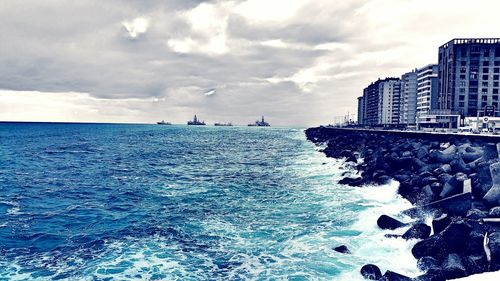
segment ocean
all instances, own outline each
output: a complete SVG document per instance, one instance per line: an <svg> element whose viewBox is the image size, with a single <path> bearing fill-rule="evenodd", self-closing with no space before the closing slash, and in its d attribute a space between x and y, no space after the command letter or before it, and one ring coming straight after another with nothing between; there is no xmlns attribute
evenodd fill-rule
<svg viewBox="0 0 500 281"><path fill-rule="evenodd" d="M382 214L395 214L411 205L396 194L397 182L386 186L355 188L337 184L343 173L353 173L342 161L327 158L311 143L307 141L302 128L279 128L94 124L20 123L0 123L0 280L362 280L359 270L366 263L378 264L383 271L388 269L413 276L418 274L410 249L415 242L384 238L385 232L376 227L376 218ZM352 254L340 254L332 249L343 244L348 246Z"/></svg>

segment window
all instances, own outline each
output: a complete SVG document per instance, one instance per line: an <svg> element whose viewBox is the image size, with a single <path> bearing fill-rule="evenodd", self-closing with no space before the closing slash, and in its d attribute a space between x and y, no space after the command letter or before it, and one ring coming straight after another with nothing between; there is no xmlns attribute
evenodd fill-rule
<svg viewBox="0 0 500 281"><path fill-rule="evenodd" d="M466 66L467 62L468 61L461 61L460 64L461 62L461 66Z"/></svg>
<svg viewBox="0 0 500 281"><path fill-rule="evenodd" d="M489 72L489 68L485 67L482 69L483 73L488 73Z"/></svg>
<svg viewBox="0 0 500 281"><path fill-rule="evenodd" d="M500 57L500 47L496 47L495 50L495 55L494 53L495 57Z"/></svg>
<svg viewBox="0 0 500 281"><path fill-rule="evenodd" d="M498 88L494 88L493 90L493 94L498 94Z"/></svg>
<svg viewBox="0 0 500 281"><path fill-rule="evenodd" d="M481 91L484 95L485 94L488 92L488 89L486 88L482 88Z"/></svg>
<svg viewBox="0 0 500 281"><path fill-rule="evenodd" d="M464 102L459 102L459 107L464 107Z"/></svg>
<svg viewBox="0 0 500 281"><path fill-rule="evenodd" d="M482 96L481 99L483 102L486 101L487 101L487 96Z"/></svg>
<svg viewBox="0 0 500 281"><path fill-rule="evenodd" d="M491 50L488 49L484 50L483 55L485 57L489 57L490 53L490 51Z"/></svg>
<svg viewBox="0 0 500 281"><path fill-rule="evenodd" d="M493 87L499 87L499 82L497 81L495 82L493 82Z"/></svg>
<svg viewBox="0 0 500 281"><path fill-rule="evenodd" d="M459 92L463 94L464 92L465 94L465 88L461 88L460 87Z"/></svg>
<svg viewBox="0 0 500 281"><path fill-rule="evenodd" d="M482 87L488 87L488 82L482 82ZM484 77L483 80L485 80Z"/></svg>
<svg viewBox="0 0 500 281"><path fill-rule="evenodd" d="M484 80L488 80L489 76L487 75L483 75L482 78Z"/></svg>
<svg viewBox="0 0 500 281"><path fill-rule="evenodd" d="M494 68L494 73L500 73L500 68Z"/></svg>
<svg viewBox="0 0 500 281"><path fill-rule="evenodd" d="M461 80L465 80L466 76L465 74L461 74L460 77Z"/></svg>
<svg viewBox="0 0 500 281"><path fill-rule="evenodd" d="M469 96L469 100L477 100L478 98L477 94L473 95L471 95Z"/></svg>
<svg viewBox="0 0 500 281"><path fill-rule="evenodd" d="M483 61L483 66L489 66L489 61Z"/></svg>
<svg viewBox="0 0 500 281"><path fill-rule="evenodd" d="M494 64L494 66L500 66L500 61L495 61Z"/></svg>
<svg viewBox="0 0 500 281"><path fill-rule="evenodd" d="M495 80L499 80L499 75L494 75L493 78Z"/></svg>

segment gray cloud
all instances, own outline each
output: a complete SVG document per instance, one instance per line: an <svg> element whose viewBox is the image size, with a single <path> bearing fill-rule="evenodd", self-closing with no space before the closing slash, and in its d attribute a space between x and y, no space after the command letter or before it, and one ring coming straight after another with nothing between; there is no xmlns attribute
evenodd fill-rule
<svg viewBox="0 0 500 281"><path fill-rule="evenodd" d="M31 1L4 0L0 2L0 89L8 90L8 96L17 95L21 101L28 91L35 91L29 97L40 96L40 104L46 104L44 97L53 99L56 92L61 97L75 96L70 101L84 103L91 113L85 115L84 108L78 106L78 116L70 116L86 122L104 120L118 122L152 122L160 118L182 123L197 112L207 121L230 121L246 124L264 113L273 124L309 124L327 123L334 116L355 111L356 97L369 82L379 77L400 75L412 68L435 62L438 46L453 37L479 35L491 37L498 23L489 22L499 17L472 17L473 11L489 13L495 9L482 10L482 6L499 7L496 1L482 0L480 5L461 0L444 0L438 4L430 0L358 0L336 3L326 0L289 2L252 0L247 1L143 0ZM276 9L275 4L285 8L298 4L296 9ZM217 89L217 94L204 95L209 89ZM0 119L11 119L9 115L0 113ZM431 27L440 27L436 32L428 33ZM247 8L246 4L254 5L253 13Z"/></svg>

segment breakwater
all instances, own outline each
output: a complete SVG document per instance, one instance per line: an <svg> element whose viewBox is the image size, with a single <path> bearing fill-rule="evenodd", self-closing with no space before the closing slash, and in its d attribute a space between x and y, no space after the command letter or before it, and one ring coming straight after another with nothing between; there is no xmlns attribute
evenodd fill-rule
<svg viewBox="0 0 500 281"><path fill-rule="evenodd" d="M386 239L419 239L412 249L418 267L425 273L414 280L449 280L487 271L500 271L500 138L495 136L468 135L383 131L319 127L305 130L307 138L314 143L325 145L323 152L330 157L344 159L357 169L357 176L345 176L340 183L352 186L360 186L369 184L382 185L393 179L399 182L399 194L415 206L403 213L413 218L413 222L409 224L382 214L376 223L383 229L395 229L409 227L403 235L388 235ZM410 278L388 270L383 276L377 265L367 264L361 268L360 272L366 279L379 280L412 280Z"/></svg>

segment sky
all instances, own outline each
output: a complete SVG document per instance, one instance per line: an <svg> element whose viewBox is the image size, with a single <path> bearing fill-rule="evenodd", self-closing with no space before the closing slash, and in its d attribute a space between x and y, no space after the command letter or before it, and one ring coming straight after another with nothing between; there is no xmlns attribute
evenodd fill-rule
<svg viewBox="0 0 500 281"><path fill-rule="evenodd" d="M184 123L195 115L208 122L232 122L236 124L247 124L263 116L273 125L310 126L335 122L340 116L356 113L358 97L369 83L379 78L399 76L411 70L437 61L438 47L454 38L485 37L498 37L500 1L494 0L258 0L211 1L189 0L87 0L83 1L55 0L1 0L0 8L0 121L39 121L153 123L162 119L175 123Z"/></svg>

